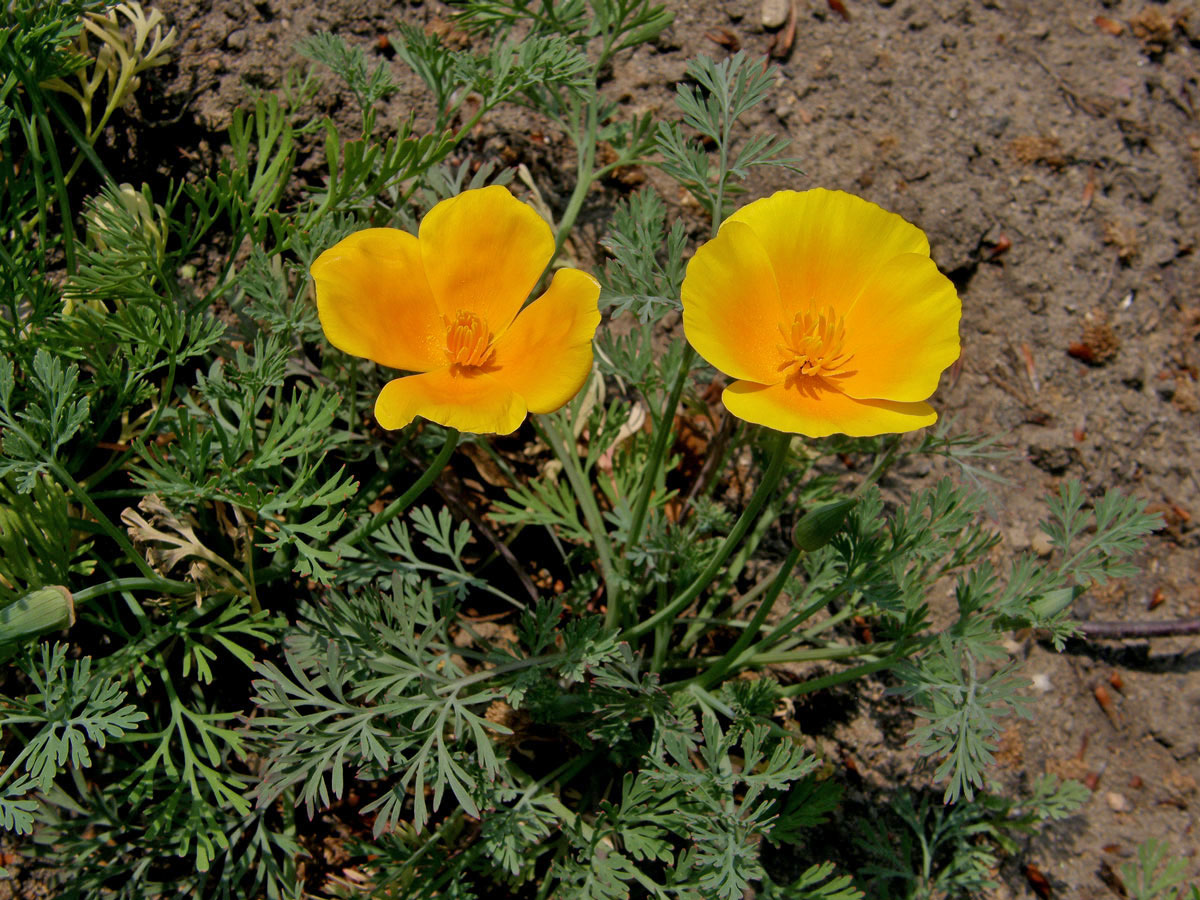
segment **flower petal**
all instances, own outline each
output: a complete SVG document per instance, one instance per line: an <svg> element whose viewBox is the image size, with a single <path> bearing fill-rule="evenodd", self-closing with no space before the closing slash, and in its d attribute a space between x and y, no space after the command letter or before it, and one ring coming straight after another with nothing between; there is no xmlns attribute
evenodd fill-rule
<svg viewBox="0 0 1200 900"><path fill-rule="evenodd" d="M725 223L714 238L700 247L688 265L681 291L684 330L687 339L705 360L727 375L762 383L773 383L782 379L780 368L784 360L780 327L784 320L774 268L755 231L744 224L731 221Z"/></svg>
<svg viewBox="0 0 1200 900"><path fill-rule="evenodd" d="M411 371L425 371L445 365L445 329L425 276L417 237L398 229L374 228L353 233L322 253L311 266L321 324L331 344L351 355L368 358L383 365Z"/></svg>
<svg viewBox="0 0 1200 900"><path fill-rule="evenodd" d="M839 191L816 189L803 192L782 191L744 206L725 223L740 222L754 229L775 269L784 315L780 318L790 322L796 312L807 311L814 302L819 308L832 307L836 313L844 314L877 270L890 258L903 253L929 254L928 242L923 232L903 218L861 198Z"/></svg>
<svg viewBox="0 0 1200 900"><path fill-rule="evenodd" d="M499 336L513 319L536 284L554 252L554 238L549 226L531 207L513 197L506 187L491 186L469 191L435 205L422 220L419 231L420 245L428 280L442 313L452 317L460 310L475 313L487 323L493 335Z"/></svg>
<svg viewBox="0 0 1200 900"><path fill-rule="evenodd" d="M444 426L471 433L511 433L522 423L527 413L524 399L486 373L465 371L458 367L446 367L432 372L395 379L385 385L376 401L375 416L383 428L394 430L406 426L418 415Z"/></svg>
<svg viewBox="0 0 1200 900"><path fill-rule="evenodd" d="M780 431L800 434L816 438L840 432L850 436L870 436L879 434L907 432L931 425L937 420L937 414L926 402L902 403L883 400L855 400L813 378L804 388L782 384L764 385L743 381L734 382L723 393L723 402L732 414L749 422L763 425Z"/></svg>
<svg viewBox="0 0 1200 900"><path fill-rule="evenodd" d="M845 317L846 347L855 354L846 367L853 372L838 380L838 388L850 396L862 399L884 398L899 401L916 401L928 398L935 391L942 371L958 358L960 351L958 327L962 308L953 283L941 273L930 258L916 254L903 254L883 264Z"/></svg>
<svg viewBox="0 0 1200 900"><path fill-rule="evenodd" d="M597 306L600 289L598 281L589 274L573 269L560 269L555 275L546 293L520 312L509 328L493 345L495 354L490 373L493 378L523 397L530 412L539 413L551 412L561 407L578 393L590 373L593 359L592 342L600 317Z"/></svg>

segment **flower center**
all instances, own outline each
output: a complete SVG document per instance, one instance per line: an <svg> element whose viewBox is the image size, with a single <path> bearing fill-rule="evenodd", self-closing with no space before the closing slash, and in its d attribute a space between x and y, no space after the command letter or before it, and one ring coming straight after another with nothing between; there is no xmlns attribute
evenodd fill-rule
<svg viewBox="0 0 1200 900"><path fill-rule="evenodd" d="M486 322L473 312L458 310L454 318L442 316L446 327L446 354L450 364L468 367L480 367L490 362L495 355L491 347L492 335L488 329Z"/></svg>
<svg viewBox="0 0 1200 900"><path fill-rule="evenodd" d="M833 377L852 359L853 354L844 352L845 326L842 317L836 314L832 307L817 310L815 306L806 313L797 313L790 325L780 324L779 329L784 341L778 346L787 359L778 367L785 375L785 379L790 382L801 376Z"/></svg>

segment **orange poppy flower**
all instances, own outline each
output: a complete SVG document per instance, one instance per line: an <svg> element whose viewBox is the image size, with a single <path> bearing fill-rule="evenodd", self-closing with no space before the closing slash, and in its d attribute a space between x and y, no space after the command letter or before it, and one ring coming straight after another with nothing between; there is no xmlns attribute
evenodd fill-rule
<svg viewBox="0 0 1200 900"><path fill-rule="evenodd" d="M347 353L418 374L397 378L385 385L375 404L375 418L387 429L403 428L418 415L463 432L508 434L516 429L528 414L558 410L580 390L592 367L592 340L600 318L597 306L600 285L591 275L575 269L558 269L545 293L525 308L521 307L553 256L555 243L550 227L532 208L514 198L505 187L493 186L465 192L435 205L421 221L418 237L398 229L372 228L354 233L324 252L311 266L321 323L330 343Z"/></svg>
<svg viewBox="0 0 1200 900"><path fill-rule="evenodd" d="M953 285L932 262L925 233L898 216L849 193L817 189L804 192L780 192L746 206L725 220L715 238L699 248L688 266L682 288L683 322L687 339L704 359L735 380L723 393L724 404L737 417L782 431L818 437L840 432L856 437L914 430L934 423L938 415L926 401L938 386L941 372L958 358L961 305Z"/></svg>

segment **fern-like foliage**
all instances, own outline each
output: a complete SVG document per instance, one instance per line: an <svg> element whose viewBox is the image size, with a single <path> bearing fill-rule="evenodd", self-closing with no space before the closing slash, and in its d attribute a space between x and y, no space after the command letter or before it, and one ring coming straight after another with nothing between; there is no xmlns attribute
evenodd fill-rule
<svg viewBox="0 0 1200 900"><path fill-rule="evenodd" d="M0 798L0 827L23 834L31 831L38 804L34 790L44 795L51 790L56 778L67 768L78 770L92 766L92 752L136 729L148 717L134 705L125 703L126 693L115 680L91 677L92 660L89 656L68 663L68 646L58 643L51 647L43 645L37 655L26 656L21 662L36 691L19 698L7 698L0 719L0 728L7 734L23 735L18 752L7 763L0 781L5 793Z"/></svg>

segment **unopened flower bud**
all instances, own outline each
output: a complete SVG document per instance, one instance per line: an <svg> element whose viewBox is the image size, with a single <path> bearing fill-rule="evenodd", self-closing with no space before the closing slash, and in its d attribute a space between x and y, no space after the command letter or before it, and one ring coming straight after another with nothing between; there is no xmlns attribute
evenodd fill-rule
<svg viewBox="0 0 1200 900"><path fill-rule="evenodd" d="M826 545L841 529L847 515L856 503L855 499L842 499L810 509L805 513L795 525L792 537L795 546L807 552L812 552Z"/></svg>
<svg viewBox="0 0 1200 900"><path fill-rule="evenodd" d="M75 620L74 602L71 593L63 586L50 586L29 593L0 610L0 645L13 643L51 631L60 630L73 624Z"/></svg>
<svg viewBox="0 0 1200 900"><path fill-rule="evenodd" d="M1048 592L1033 600L1030 606L1030 611L1038 622L1051 618L1069 607L1082 591L1078 586L1074 587L1066 587Z"/></svg>

